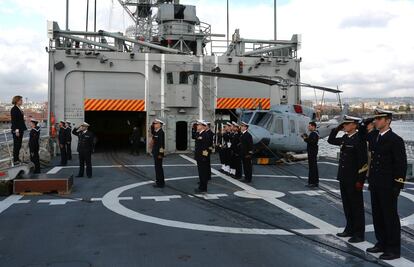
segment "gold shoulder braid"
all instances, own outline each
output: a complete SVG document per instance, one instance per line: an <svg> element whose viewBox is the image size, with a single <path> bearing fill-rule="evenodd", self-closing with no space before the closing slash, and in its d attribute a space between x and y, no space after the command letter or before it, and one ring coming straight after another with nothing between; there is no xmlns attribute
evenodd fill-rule
<svg viewBox="0 0 414 267"><path fill-rule="evenodd" d="M368 171L368 164L366 164L368 163L364 164L362 168L358 170L358 174L364 173L364 172Z"/></svg>
<svg viewBox="0 0 414 267"><path fill-rule="evenodd" d="M395 181L401 183L405 183L404 178L397 178L399 179L395 179Z"/></svg>

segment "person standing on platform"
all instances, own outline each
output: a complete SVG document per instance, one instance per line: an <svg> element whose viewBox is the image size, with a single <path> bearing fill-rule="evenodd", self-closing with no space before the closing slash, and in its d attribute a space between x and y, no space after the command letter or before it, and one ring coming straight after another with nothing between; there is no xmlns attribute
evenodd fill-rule
<svg viewBox="0 0 414 267"><path fill-rule="evenodd" d="M36 174L40 173L40 164L39 151L40 147L39 143L40 135L40 128L38 125L38 121L34 119L31 119L31 128L29 138L29 145L30 159L33 163L35 167L34 172Z"/></svg>
<svg viewBox="0 0 414 267"><path fill-rule="evenodd" d="M165 186L165 183L163 167L163 161L165 150L165 134L162 128L164 124L164 122L158 119L155 119L152 125L153 125L154 129L152 137L152 154L154 159L154 163L156 176L156 182L153 186L155 187L162 188Z"/></svg>
<svg viewBox="0 0 414 267"><path fill-rule="evenodd" d="M71 134L72 130L71 123L70 121L66 121L65 123L66 129L66 148L67 158L68 160L72 160L72 152L71 148L72 136Z"/></svg>
<svg viewBox="0 0 414 267"><path fill-rule="evenodd" d="M401 230L400 219L398 213L398 197L406 179L407 163L407 158L404 141L401 137L394 133L390 127L392 119L392 112L380 109L375 109L375 130L367 134L367 138L372 155L368 179L371 196L372 213L374 229L377 242L374 247L368 248L367 252L374 253L378 253L382 252L379 259L386 260L391 260L399 258L401 254Z"/></svg>
<svg viewBox="0 0 414 267"><path fill-rule="evenodd" d="M365 220L364 211L363 188L368 168L367 160L368 162L367 149L365 139L360 137L358 133L358 126L362 119L345 115L342 123L336 128L331 131L328 140L329 144L340 146L340 155L337 178L340 183L340 189L344 212L346 219L346 226L343 232L336 235L340 237L351 237L347 242L354 243L359 243L365 241ZM335 137L342 129L346 134L341 137Z"/></svg>
<svg viewBox="0 0 414 267"><path fill-rule="evenodd" d="M10 112L11 116L11 129L13 137L13 160L14 164L18 164L22 162L21 161L19 157L20 151L22 144L24 133L27 129L24 119L24 113L21 107L23 103L23 97L18 95L13 97L12 101L13 107L12 107Z"/></svg>
<svg viewBox="0 0 414 267"><path fill-rule="evenodd" d="M75 177L83 177L84 175L85 163L86 165L86 173L88 178L92 178L92 166L91 155L93 150L94 144L94 134L90 131L88 129L90 125L84 121L79 127L73 129L72 134L78 137L78 142L77 151L79 154L79 174Z"/></svg>
<svg viewBox="0 0 414 267"><path fill-rule="evenodd" d="M241 181L249 184L252 180L252 166L253 144L253 140L252 136L248 131L249 126L247 123L243 122L241 124L240 146L240 156L242 160L242 163L244 175L244 180Z"/></svg>
<svg viewBox="0 0 414 267"><path fill-rule="evenodd" d="M308 131L310 132L308 136L306 133L302 135L302 137L307 144L307 149L309 169L308 182L307 187L313 188L314 187L318 187L319 183L319 178L317 162L318 148L319 135L317 131L317 126L315 122L311 121L308 125Z"/></svg>
<svg viewBox="0 0 414 267"><path fill-rule="evenodd" d="M60 166L66 166L67 164L67 131L66 124L64 121L60 121L59 128L58 138L60 150L61 159L60 162Z"/></svg>
<svg viewBox="0 0 414 267"><path fill-rule="evenodd" d="M197 165L199 177L199 187L195 189L195 193L207 193L207 186L209 178L209 173L210 173L208 169L211 169L208 159L209 155L209 147L210 145L209 136L206 132L207 124L202 120L197 120L197 133L195 141L195 160L197 161Z"/></svg>

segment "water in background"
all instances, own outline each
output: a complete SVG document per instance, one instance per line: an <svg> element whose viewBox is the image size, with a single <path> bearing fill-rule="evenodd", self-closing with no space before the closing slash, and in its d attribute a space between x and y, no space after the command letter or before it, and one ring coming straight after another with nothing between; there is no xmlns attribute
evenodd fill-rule
<svg viewBox="0 0 414 267"><path fill-rule="evenodd" d="M406 143L406 151L408 159L414 159L414 121L393 121L391 125L394 132L403 138ZM339 151L339 147L328 144L327 139L329 138L325 138L320 140L319 145L319 155L322 156L331 157L336 158Z"/></svg>

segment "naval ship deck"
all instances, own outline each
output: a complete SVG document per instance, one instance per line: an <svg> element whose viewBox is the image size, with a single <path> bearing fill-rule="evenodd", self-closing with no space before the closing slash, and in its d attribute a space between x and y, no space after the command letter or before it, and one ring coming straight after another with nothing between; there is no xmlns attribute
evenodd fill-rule
<svg viewBox="0 0 414 267"><path fill-rule="evenodd" d="M364 192L366 207L366 243L351 244L333 234L343 229L345 221L339 195L335 161L323 158L319 160L321 183L319 189L309 189L305 187L308 168L305 162L275 166L254 166L254 176L252 184L245 184L226 176L215 170L206 195L194 195L193 190L197 185L197 169L190 155L168 155L164 162L164 169L168 184L163 190L151 187L154 174L151 157L144 155L135 157L123 152L113 153L98 153L93 155L94 179L75 178L74 187L70 196L49 195L33 196L14 195L0 198L0 266L193 266L414 266L414 183L409 183L401 194L399 201L399 210L403 225L402 238L402 259L385 262L378 259L379 254L366 254L364 250L375 242L372 224L369 191ZM69 166L46 169L51 176L65 176L77 173L77 158L75 154ZM214 170L219 168L218 160L215 156L212 160Z"/></svg>

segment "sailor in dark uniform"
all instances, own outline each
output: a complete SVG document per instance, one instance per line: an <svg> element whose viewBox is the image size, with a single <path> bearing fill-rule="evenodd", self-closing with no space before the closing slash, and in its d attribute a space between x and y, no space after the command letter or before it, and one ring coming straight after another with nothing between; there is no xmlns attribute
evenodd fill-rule
<svg viewBox="0 0 414 267"><path fill-rule="evenodd" d="M240 136L241 134L240 129L240 125L235 122L233 122L233 132L231 138L231 165L231 170L230 174L233 178L237 179L241 179L242 175L242 164L240 154Z"/></svg>
<svg viewBox="0 0 414 267"><path fill-rule="evenodd" d="M211 154L213 153L214 149L214 141L215 135L213 131L211 129L211 124L209 121L205 121L207 125L206 131L205 131L207 135L209 143L209 150L208 163L211 167ZM209 180L211 180L211 168L209 168Z"/></svg>
<svg viewBox="0 0 414 267"><path fill-rule="evenodd" d="M231 157L232 155L231 148L232 128L232 124L231 122L227 122L226 125L227 125L225 133L223 135L223 140L224 146L223 144L224 150L224 172L228 174L230 174Z"/></svg>
<svg viewBox="0 0 414 267"><path fill-rule="evenodd" d="M206 132L207 124L202 119L197 122L197 133L195 141L195 158L197 162L198 171L199 175L199 187L195 189L195 193L203 193L207 192L207 186L209 178L209 173L210 173L208 169L211 169L208 159L209 155L209 149L210 143L209 136Z"/></svg>
<svg viewBox="0 0 414 267"><path fill-rule="evenodd" d="M66 124L64 121L60 121L59 128L58 139L59 143L60 151L61 158L60 163L61 166L66 166L67 164L67 131Z"/></svg>
<svg viewBox="0 0 414 267"><path fill-rule="evenodd" d="M243 122L241 124L240 145L240 156L242 160L242 163L244 175L244 180L241 181L249 184L252 180L252 164L253 144L253 140L252 136L248 131L249 126L247 123Z"/></svg>
<svg viewBox="0 0 414 267"><path fill-rule="evenodd" d="M152 136L152 154L154 159L154 163L156 176L156 183L152 186L162 188L166 185L165 184L163 166L163 162L165 147L165 135L163 130L162 127L164 124L164 122L158 119L155 119L152 125L153 125L154 129Z"/></svg>
<svg viewBox="0 0 414 267"><path fill-rule="evenodd" d="M398 197L401 189L403 189L406 177L407 165L407 159L404 142L402 138L393 132L390 126L392 119L392 112L380 109L375 109L375 130L367 134L367 138L372 156L368 179L371 196L372 211L373 221L377 242L374 247L367 249L367 252L374 253L384 252L379 259L388 260L399 258L401 253L401 230L400 219L398 213Z"/></svg>
<svg viewBox="0 0 414 267"><path fill-rule="evenodd" d="M340 146L340 155L337 178L340 183L340 189L346 221L346 226L343 232L336 235L340 237L351 237L348 241L351 243L356 243L363 242L365 237L365 221L364 212L363 187L368 168L367 159L367 148L365 140L358 133L358 126L362 119L345 115L342 123L336 128L332 130L328 139L329 144ZM337 137L338 132L343 130L346 134L341 137Z"/></svg>
<svg viewBox="0 0 414 267"><path fill-rule="evenodd" d="M19 155L22 144L24 133L27 129L24 119L24 114L21 108L21 106L23 103L22 96L14 96L12 100L12 104L14 105L11 109L10 113L11 117L11 129L13 136L13 158L14 164L16 164L20 163Z"/></svg>
<svg viewBox="0 0 414 267"><path fill-rule="evenodd" d="M29 145L30 159L33 163L35 167L34 172L36 174L40 173L40 164L39 151L40 145L39 147L40 132L40 128L38 125L38 121L34 119L31 119L31 128L29 138Z"/></svg>
<svg viewBox="0 0 414 267"><path fill-rule="evenodd" d="M72 133L78 137L78 142L77 151L79 154L79 174L75 177L83 177L84 173L85 165L86 163L86 173L88 178L92 178L92 168L91 155L93 150L94 144L94 134L90 131L88 129L90 125L84 121L79 127L73 129Z"/></svg>
<svg viewBox="0 0 414 267"><path fill-rule="evenodd" d="M216 151L220 152L219 153L219 157L221 165L221 167L220 172L225 173L225 152L224 137L225 133L226 135L227 126L226 124L222 124L222 127L220 131L218 131L217 138L217 142Z"/></svg>
<svg viewBox="0 0 414 267"><path fill-rule="evenodd" d="M65 123L66 129L66 150L67 158L68 160L72 160L72 152L71 148L72 136L71 132L72 132L71 122L67 120Z"/></svg>
<svg viewBox="0 0 414 267"><path fill-rule="evenodd" d="M315 122L311 121L308 125L309 135L306 134L306 133L302 135L302 137L307 144L307 149L309 169L308 182L308 187L318 187L319 182L319 178L317 162L318 147L319 135L317 131L317 127Z"/></svg>

